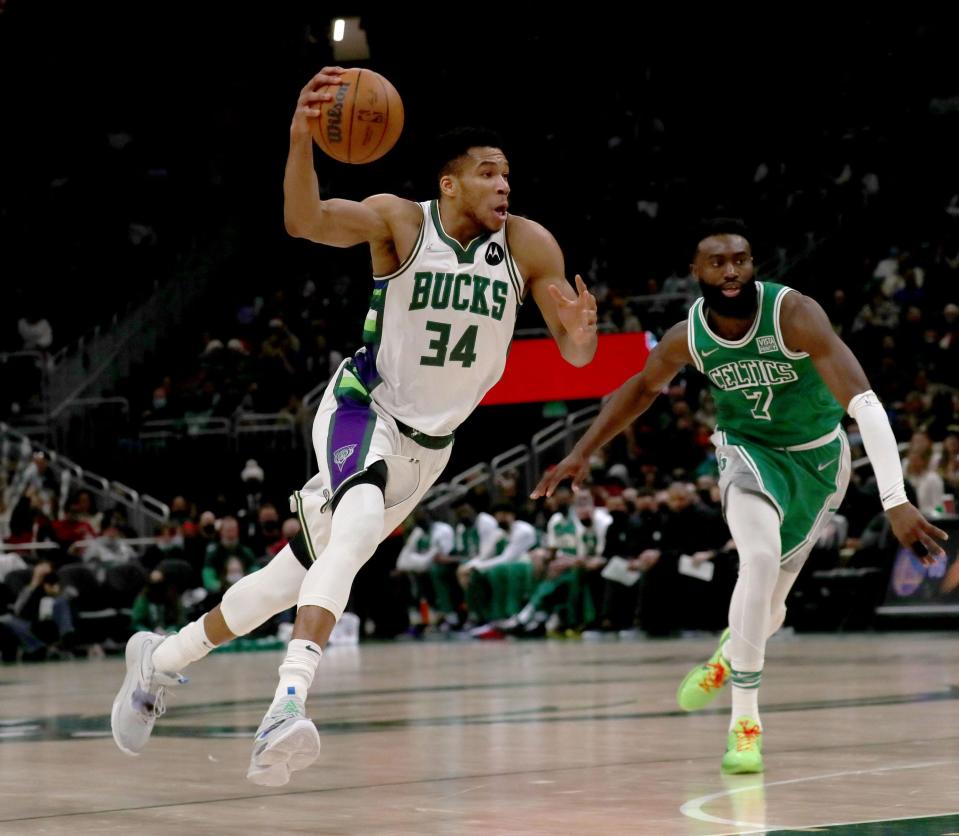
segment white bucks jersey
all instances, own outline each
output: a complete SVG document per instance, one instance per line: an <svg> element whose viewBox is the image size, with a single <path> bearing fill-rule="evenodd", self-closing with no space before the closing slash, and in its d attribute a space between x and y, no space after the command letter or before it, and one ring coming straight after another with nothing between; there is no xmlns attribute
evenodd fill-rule
<svg viewBox="0 0 959 836"><path fill-rule="evenodd" d="M352 359L355 376L374 401L397 420L427 435L440 436L452 433L502 375L523 291L523 281L508 249L505 225L499 232L483 234L464 247L444 232L436 200L420 204L425 217L412 253L394 274L374 278L374 290L364 330L364 348Z"/></svg>

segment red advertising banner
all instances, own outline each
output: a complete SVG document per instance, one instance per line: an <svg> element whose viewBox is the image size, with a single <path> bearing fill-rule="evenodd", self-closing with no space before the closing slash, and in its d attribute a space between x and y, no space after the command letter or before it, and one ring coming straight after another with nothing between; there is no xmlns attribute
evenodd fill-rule
<svg viewBox="0 0 959 836"><path fill-rule="evenodd" d="M599 337L597 352L592 362L583 368L573 367L562 358L553 339L518 340L513 343L503 377L487 394L481 403L487 405L560 400L571 400L603 397L644 367L649 351L654 343L645 333L603 335Z"/></svg>

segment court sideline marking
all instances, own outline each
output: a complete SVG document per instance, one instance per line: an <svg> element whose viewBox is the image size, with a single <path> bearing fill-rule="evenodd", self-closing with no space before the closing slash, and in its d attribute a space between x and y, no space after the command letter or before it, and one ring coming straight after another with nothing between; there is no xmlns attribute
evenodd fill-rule
<svg viewBox="0 0 959 836"><path fill-rule="evenodd" d="M706 822L750 828L749 833L763 833L773 830L807 830L811 828L890 821L898 821L919 818L928 818L949 813L901 817L888 819L884 818L849 822L839 822L808 824L801 827L758 823L732 820L710 815L701 809L703 805L720 798L756 789L758 785L752 784L701 796L686 802L678 809L684 816ZM845 776L870 774L911 769L919 769L958 763L956 759L910 763L869 769L841 771L778 781L762 784L764 788L821 780Z"/></svg>

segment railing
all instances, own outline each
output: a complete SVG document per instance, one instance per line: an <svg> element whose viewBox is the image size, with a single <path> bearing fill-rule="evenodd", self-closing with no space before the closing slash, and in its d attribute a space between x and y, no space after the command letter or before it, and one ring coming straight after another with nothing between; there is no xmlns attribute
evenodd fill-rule
<svg viewBox="0 0 959 836"><path fill-rule="evenodd" d="M113 437L119 429L128 427L130 422L130 405L128 399L118 396L77 398L62 403L50 414L48 424L54 446L60 450L81 450L98 449L105 436Z"/></svg>
<svg viewBox="0 0 959 836"><path fill-rule="evenodd" d="M602 403L590 405L570 414L564 419L553 423L534 434L529 445L518 445L494 457L490 463L479 463L456 475L448 482L435 485L425 495L423 501L427 509L433 511L445 510L458 498L484 485L493 493L501 486L500 481L508 471L515 470L518 478L516 497L527 496L538 479L546 452L560 445L564 456L572 449L574 437L591 422L601 409Z"/></svg>
<svg viewBox="0 0 959 836"><path fill-rule="evenodd" d="M8 552L29 551L31 552L57 550L62 547L57 543L52 541L34 541L25 543L3 543L3 551ZM162 541L160 537L151 536L149 537L115 538L133 547L138 547L155 545ZM85 547L96 543L100 538L92 538L75 541L69 546Z"/></svg>
<svg viewBox="0 0 959 836"><path fill-rule="evenodd" d="M209 436L221 436L228 439L232 433L232 425L230 419L218 417L201 416L172 419L152 420L143 422L140 427L139 438L143 440L160 440L184 438L195 438Z"/></svg>
<svg viewBox="0 0 959 836"><path fill-rule="evenodd" d="M0 422L0 448L4 456L4 462L14 460L27 461L34 452L43 452L49 461L51 467L60 472L60 490L58 500L58 510L65 510L68 493L78 487L89 491L96 497L115 507L120 506L124 508L130 525L139 532L151 531L154 526L169 519L169 507L156 498L141 494L124 484L111 480L84 468L65 456L38 444L19 431ZM22 496L13 493L17 489L15 484L8 488L5 504L9 515Z"/></svg>
<svg viewBox="0 0 959 836"><path fill-rule="evenodd" d="M227 225L215 229L202 248L193 246L172 266L166 279L153 282L149 297L132 299L104 325L96 325L73 342L60 348L53 356L52 370L49 377L48 400L52 411L88 392L98 394L108 385L108 381L126 377L147 352L154 350L161 334L169 331L182 321L206 286L215 267L226 262L227 257L234 247L235 234Z"/></svg>

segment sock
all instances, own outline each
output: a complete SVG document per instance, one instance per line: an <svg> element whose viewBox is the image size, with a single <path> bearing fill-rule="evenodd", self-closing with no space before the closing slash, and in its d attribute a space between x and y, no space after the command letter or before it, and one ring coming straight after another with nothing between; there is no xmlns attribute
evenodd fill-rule
<svg viewBox="0 0 959 836"><path fill-rule="evenodd" d="M205 656L216 647L207 637L203 623L205 615L196 621L190 623L176 634L168 637L153 651L152 660L155 670L165 673L180 673L191 663L197 661Z"/></svg>
<svg viewBox="0 0 959 836"><path fill-rule="evenodd" d="M322 652L320 648L315 642L299 639L292 639L289 644L287 653L278 670L279 674L279 685L274 696L274 704L294 696L298 697L305 702L309 687L312 683Z"/></svg>
<svg viewBox="0 0 959 836"><path fill-rule="evenodd" d="M732 707L729 730L732 730L737 720L741 717L745 716L749 717L762 727L758 706L758 697L762 671L740 671L733 668L732 673Z"/></svg>

